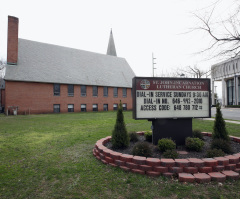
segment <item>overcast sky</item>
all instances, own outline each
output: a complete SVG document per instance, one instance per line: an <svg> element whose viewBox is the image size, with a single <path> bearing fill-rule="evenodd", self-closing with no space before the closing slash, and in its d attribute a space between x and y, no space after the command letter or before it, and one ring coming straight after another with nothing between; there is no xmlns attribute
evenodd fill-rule
<svg viewBox="0 0 240 199"><path fill-rule="evenodd" d="M106 53L111 27L112 29L118 57L125 57L137 76L152 76L152 52L156 60L156 66L155 75L161 76L170 73L179 67L193 66L196 65L206 70L210 69L211 65L218 62L220 60L209 60L209 54L195 54L208 47L210 42L208 35L198 31L194 31L190 33L186 33L193 28L197 27L199 22L193 15L193 13L199 13L202 15L213 8L211 6L214 2L218 2L214 17L219 18L223 18L232 9L234 0L159 0L65 0L6 0L2 0L0 10L0 57L6 58L7 34L7 16L11 15L19 18L19 38L21 38L58 45L104 54Z"/></svg>

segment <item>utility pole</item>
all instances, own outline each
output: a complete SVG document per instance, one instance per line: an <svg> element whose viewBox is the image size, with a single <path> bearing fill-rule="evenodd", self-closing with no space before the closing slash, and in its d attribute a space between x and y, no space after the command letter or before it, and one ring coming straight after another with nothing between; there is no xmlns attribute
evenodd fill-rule
<svg viewBox="0 0 240 199"><path fill-rule="evenodd" d="M154 67L154 65L157 63L154 63L154 59L157 59L155 58L154 57L153 52L152 54L152 64L153 76L154 78L154 69L157 69L155 68Z"/></svg>

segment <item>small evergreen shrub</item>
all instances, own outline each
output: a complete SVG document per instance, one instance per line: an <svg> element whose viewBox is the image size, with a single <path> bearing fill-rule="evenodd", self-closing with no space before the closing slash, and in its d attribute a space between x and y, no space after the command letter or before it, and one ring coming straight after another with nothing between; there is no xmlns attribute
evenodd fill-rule
<svg viewBox="0 0 240 199"><path fill-rule="evenodd" d="M158 143L159 150L162 152L164 152L168 150L171 150L176 149L176 145L174 141L171 139L165 138L163 138L159 140Z"/></svg>
<svg viewBox="0 0 240 199"><path fill-rule="evenodd" d="M135 157L136 156L151 157L152 155L152 151L148 143L144 142L143 142L136 144L133 148L132 153Z"/></svg>
<svg viewBox="0 0 240 199"><path fill-rule="evenodd" d="M144 134L146 141L151 142L152 142L152 132L150 131L145 132Z"/></svg>
<svg viewBox="0 0 240 199"><path fill-rule="evenodd" d="M118 107L117 113L117 117L116 122L114 128L114 130L112 132L112 138L111 140L113 148L124 148L128 146L129 144L129 134L127 133L126 126L124 120L123 110L121 100L120 103Z"/></svg>
<svg viewBox="0 0 240 199"><path fill-rule="evenodd" d="M178 158L179 155L176 150L167 150L163 153L163 157L166 158L170 158L174 159Z"/></svg>
<svg viewBox="0 0 240 199"><path fill-rule="evenodd" d="M138 140L138 136L136 132L130 132L129 135L130 141L133 142L137 142Z"/></svg>
<svg viewBox="0 0 240 199"><path fill-rule="evenodd" d="M203 135L199 129L196 129L192 131L193 136L194 138L198 138L202 140L203 140Z"/></svg>
<svg viewBox="0 0 240 199"><path fill-rule="evenodd" d="M206 157L208 158L221 157L225 155L225 153L220 149L218 149L214 148L216 149L211 149L207 151L207 156Z"/></svg>
<svg viewBox="0 0 240 199"><path fill-rule="evenodd" d="M185 141L185 145L187 149L187 150L192 151L197 151L197 152L201 151L204 145L204 141L200 140L202 139L196 138L187 137Z"/></svg>
<svg viewBox="0 0 240 199"><path fill-rule="evenodd" d="M214 124L212 138L213 136L213 140L216 139L230 140L226 127L225 122L222 116L221 108L219 104L219 102L216 106L216 112Z"/></svg>
<svg viewBox="0 0 240 199"><path fill-rule="evenodd" d="M213 139L211 144L211 148L214 149L220 149L225 153L229 154L232 153L231 144L230 146L230 141L221 139Z"/></svg>

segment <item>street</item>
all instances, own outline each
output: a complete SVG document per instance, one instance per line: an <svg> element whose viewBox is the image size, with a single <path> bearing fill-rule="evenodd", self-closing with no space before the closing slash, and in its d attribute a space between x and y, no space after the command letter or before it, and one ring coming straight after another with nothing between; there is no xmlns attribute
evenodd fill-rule
<svg viewBox="0 0 240 199"><path fill-rule="evenodd" d="M240 108L223 108L222 106L221 111L223 115L223 118L226 119L236 120L240 120ZM214 117L215 117L216 111L216 107L212 107L211 110L211 116Z"/></svg>

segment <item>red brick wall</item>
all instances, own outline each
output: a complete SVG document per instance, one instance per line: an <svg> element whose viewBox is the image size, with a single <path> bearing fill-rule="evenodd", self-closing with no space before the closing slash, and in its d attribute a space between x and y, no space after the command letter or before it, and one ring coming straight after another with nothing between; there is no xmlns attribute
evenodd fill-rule
<svg viewBox="0 0 240 199"><path fill-rule="evenodd" d="M60 104L60 111L63 113L68 111L68 104L74 104L74 112L81 112L81 104L86 104L87 108L87 111L92 111L92 104L98 104L98 111L103 111L103 104L108 104L108 111L113 110L113 104L117 104L121 101L127 104L127 109L130 110L132 109L132 102L131 89L127 87L127 97L122 97L122 88L118 88L118 97L114 98L113 95L113 88L108 86L108 97L103 97L103 87L98 87L98 97L92 97L92 86L87 86L87 97L81 97L80 89L80 85L74 85L74 96L69 98L68 93L68 86L61 83L60 92L60 96L53 96L53 84L41 83L22 82L18 82L6 81L5 88L5 104L6 102L5 112L9 106L18 106L18 114L22 114L29 113L33 114L44 113L53 113L53 104Z"/></svg>
<svg viewBox="0 0 240 199"><path fill-rule="evenodd" d="M10 16L8 16L8 36L7 53L7 63L10 64L17 64L18 56L18 25L19 21L18 18Z"/></svg>

